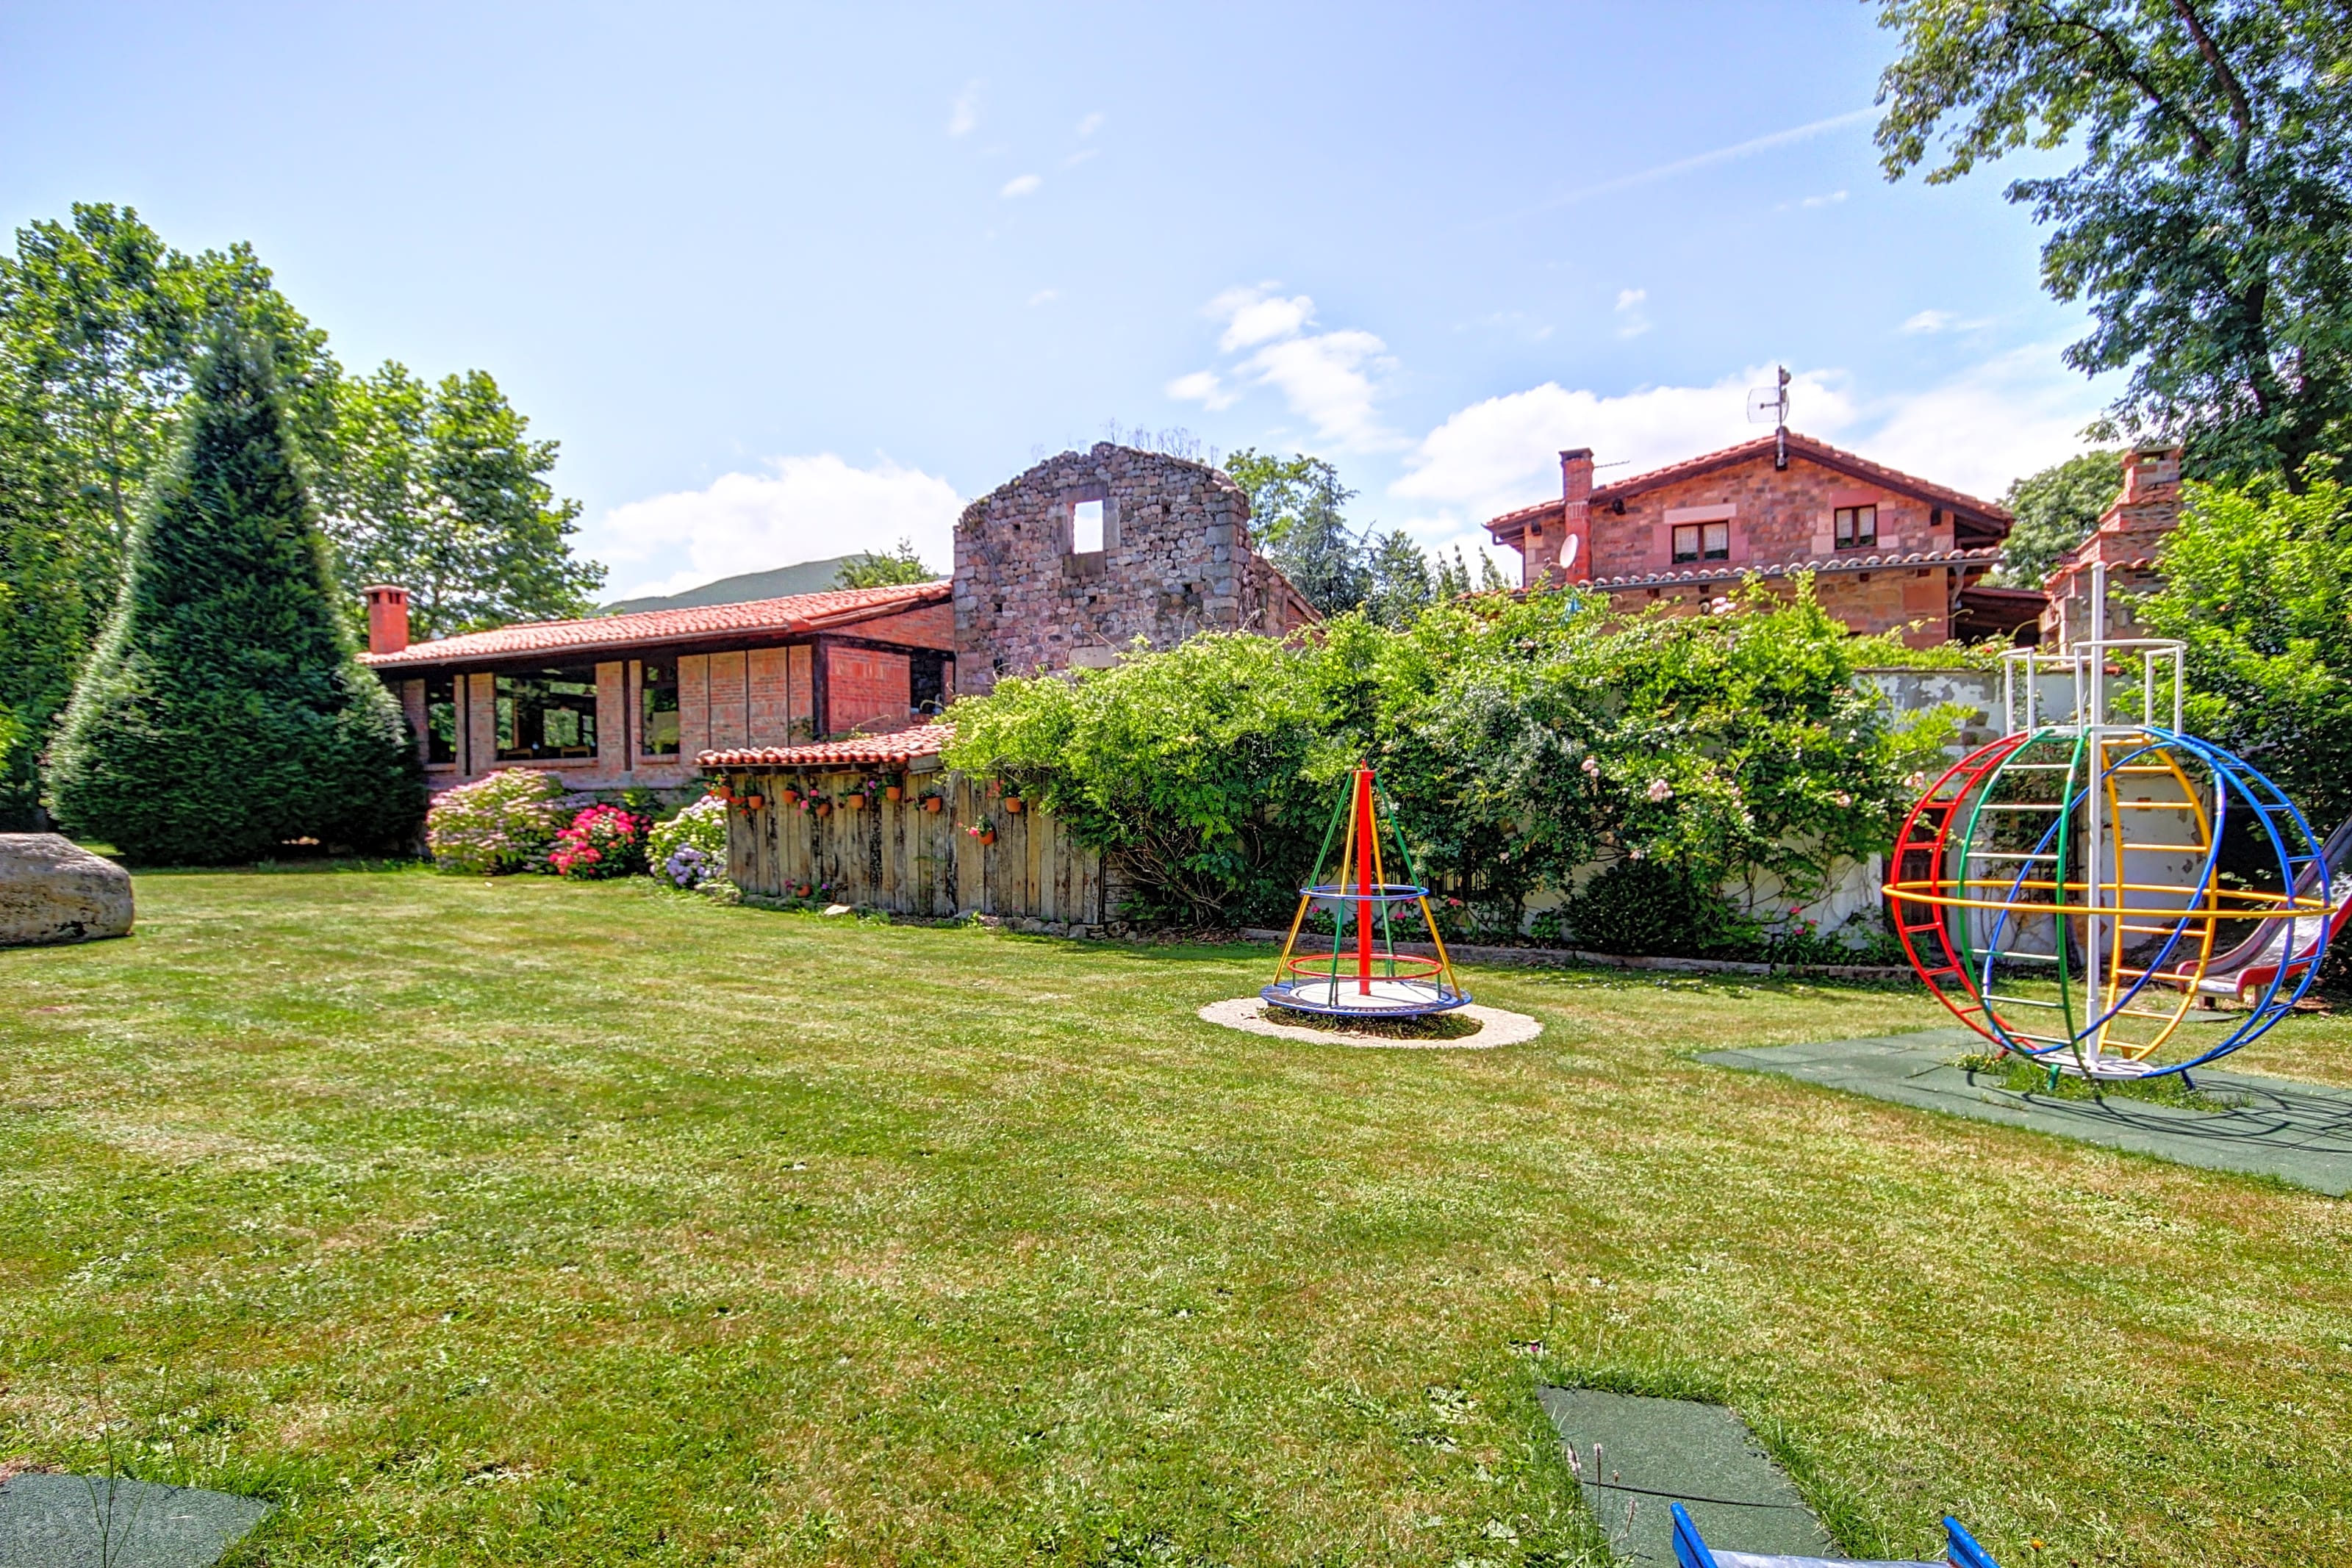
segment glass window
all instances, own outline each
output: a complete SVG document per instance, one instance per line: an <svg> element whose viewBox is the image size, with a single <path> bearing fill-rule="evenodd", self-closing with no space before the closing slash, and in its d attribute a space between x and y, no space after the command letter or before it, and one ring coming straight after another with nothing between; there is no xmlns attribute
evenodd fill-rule
<svg viewBox="0 0 2352 1568"><path fill-rule="evenodd" d="M1876 539L1876 522L1875 508L1874 505L1836 508L1834 512L1834 532L1836 547L1843 549L1875 545Z"/></svg>
<svg viewBox="0 0 2352 1568"><path fill-rule="evenodd" d="M1676 562L1727 559L1729 553L1729 522L1675 525L1672 534L1673 559Z"/></svg>
<svg viewBox="0 0 2352 1568"><path fill-rule="evenodd" d="M496 677L497 757L500 760L542 760L593 758L597 750L595 669L593 664L500 674Z"/></svg>
<svg viewBox="0 0 2352 1568"><path fill-rule="evenodd" d="M426 761L436 765L455 764L457 757L458 716L457 699L457 675L453 673L428 673L425 681Z"/></svg>
<svg viewBox="0 0 2352 1568"><path fill-rule="evenodd" d="M680 752L679 667L676 663L646 663L641 666L641 754L649 757L677 756Z"/></svg>

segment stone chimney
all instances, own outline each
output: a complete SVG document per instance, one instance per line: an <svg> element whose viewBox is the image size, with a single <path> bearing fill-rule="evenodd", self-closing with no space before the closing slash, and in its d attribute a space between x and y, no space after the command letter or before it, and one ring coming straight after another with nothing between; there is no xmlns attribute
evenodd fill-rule
<svg viewBox="0 0 2352 1568"><path fill-rule="evenodd" d="M378 656L404 651L410 643L409 591L396 585L368 585L362 590L368 614L368 652Z"/></svg>
<svg viewBox="0 0 2352 1568"><path fill-rule="evenodd" d="M1544 566L1568 583L1590 581L1592 576L1591 539L1590 505L1594 465L1591 448L1566 449L1560 453L1563 491L1563 536L1556 555Z"/></svg>

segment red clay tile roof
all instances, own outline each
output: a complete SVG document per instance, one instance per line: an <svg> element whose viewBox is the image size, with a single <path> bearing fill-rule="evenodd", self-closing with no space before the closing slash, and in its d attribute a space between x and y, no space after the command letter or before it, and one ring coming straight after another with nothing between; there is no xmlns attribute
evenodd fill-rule
<svg viewBox="0 0 2352 1568"><path fill-rule="evenodd" d="M1976 547L1958 549L1829 558L1775 563L1721 563L1708 567L1595 579L1589 585L1609 590L1653 586L1738 581L1751 574L1769 579L1807 572L1828 574L1948 565L1991 567L2003 554L2000 547Z"/></svg>
<svg viewBox="0 0 2352 1568"><path fill-rule="evenodd" d="M953 737L953 726L935 723L882 735L780 747L753 747L703 751L697 758L702 768L787 767L813 768L901 765L915 759L938 755Z"/></svg>
<svg viewBox="0 0 2352 1568"><path fill-rule="evenodd" d="M951 586L943 580L929 583L816 592L749 602L655 611L570 621L527 622L416 643L397 653L362 656L364 662L379 670L512 658L540 653L608 653L747 633L787 633L832 629L950 600Z"/></svg>
<svg viewBox="0 0 2352 1568"><path fill-rule="evenodd" d="M1789 432L1787 441L1790 454L1884 486L1998 520L2009 520L2011 515L2000 506L1898 471L1796 432ZM1777 437L1768 435L1595 487L1590 499L1596 507L1655 488L1774 454ZM1499 542L1504 533L1537 518L1559 514L1563 502L1557 497L1497 516L1484 525Z"/></svg>

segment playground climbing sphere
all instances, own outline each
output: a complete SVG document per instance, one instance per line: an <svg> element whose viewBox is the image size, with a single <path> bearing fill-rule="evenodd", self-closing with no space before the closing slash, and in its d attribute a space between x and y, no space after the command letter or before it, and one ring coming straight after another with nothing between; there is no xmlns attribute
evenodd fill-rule
<svg viewBox="0 0 2352 1568"><path fill-rule="evenodd" d="M1885 891L1896 931L1919 977L1952 1013L2005 1051L2095 1079L2186 1073L2261 1037L2310 989L2344 910L2337 903L2351 831L2321 843L2294 803L2252 764L2180 727L2180 644L2150 639L2095 639L2055 653L2019 649L2006 657L2003 736L1953 765L1924 792L1897 835ZM2226 996L2243 1006L2218 1012L2211 1004Z"/></svg>

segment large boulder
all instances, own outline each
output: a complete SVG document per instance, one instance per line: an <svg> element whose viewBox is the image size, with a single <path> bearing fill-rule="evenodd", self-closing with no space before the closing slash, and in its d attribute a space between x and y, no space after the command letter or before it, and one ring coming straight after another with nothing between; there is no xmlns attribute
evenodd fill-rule
<svg viewBox="0 0 2352 1568"><path fill-rule="evenodd" d="M131 876L116 863L79 848L60 835L43 833L0 833L0 946L67 943L128 935L134 920Z"/></svg>

